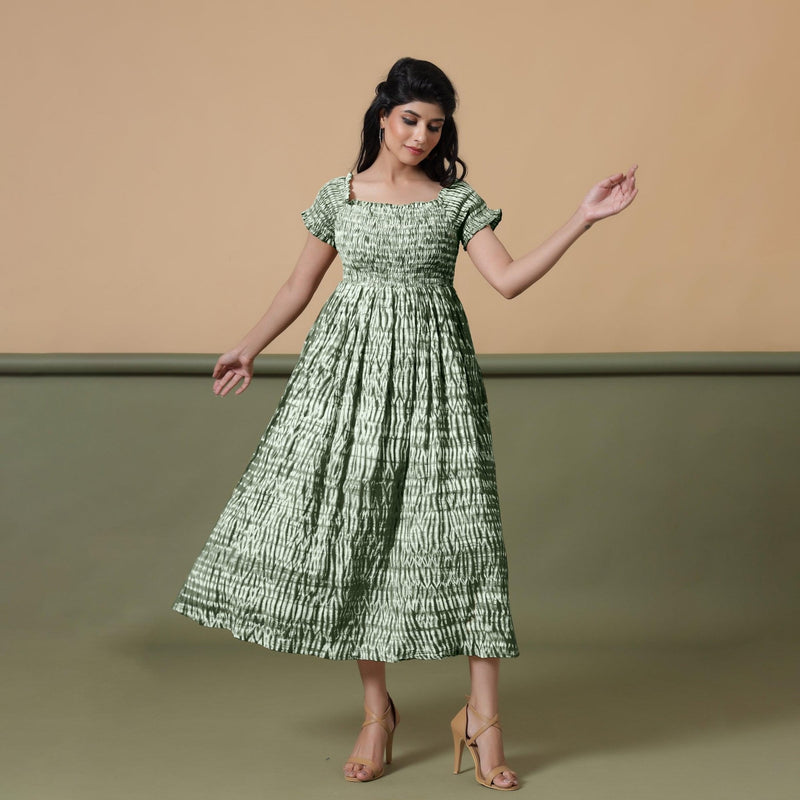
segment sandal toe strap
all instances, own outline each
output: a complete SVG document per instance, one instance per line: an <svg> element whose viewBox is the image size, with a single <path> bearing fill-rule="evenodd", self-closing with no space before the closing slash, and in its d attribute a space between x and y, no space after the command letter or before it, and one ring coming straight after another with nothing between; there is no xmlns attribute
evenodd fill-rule
<svg viewBox="0 0 800 800"><path fill-rule="evenodd" d="M484 776L487 782L491 784L494 778L499 774L505 771L513 772L509 766L505 764L502 764L492 769Z"/></svg>
<svg viewBox="0 0 800 800"><path fill-rule="evenodd" d="M365 757L354 754L349 757L347 763L360 764L365 765L371 769L373 773L377 773L379 770L379 768L372 760Z"/></svg>

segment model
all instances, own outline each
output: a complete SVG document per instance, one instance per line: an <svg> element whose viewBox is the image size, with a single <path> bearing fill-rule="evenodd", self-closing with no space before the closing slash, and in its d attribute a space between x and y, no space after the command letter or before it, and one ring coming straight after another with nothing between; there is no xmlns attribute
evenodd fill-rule
<svg viewBox="0 0 800 800"><path fill-rule="evenodd" d="M364 119L360 152L349 172L326 180L302 218L309 234L296 265L261 320L214 365L214 393L243 392L252 381L254 358L296 319L306 306L338 253L344 274L313 323L272 418L172 608L202 624L229 629L235 637L278 651L357 661L364 688L365 720L343 772L348 781L369 781L383 776L399 717L386 685L386 662L467 655L472 686L468 701L450 722L457 773L464 744L474 760L476 781L495 790L518 789L517 775L505 762L498 712L499 660L520 655L509 606L508 576L486 392L465 313L453 285L456 259L461 246L490 285L506 298L514 298L543 276L594 222L621 211L636 198L635 166L596 184L562 228L528 254L514 260L494 233L503 211L490 208L465 179L454 117L457 99L451 80L430 61L401 57L378 86Z"/></svg>

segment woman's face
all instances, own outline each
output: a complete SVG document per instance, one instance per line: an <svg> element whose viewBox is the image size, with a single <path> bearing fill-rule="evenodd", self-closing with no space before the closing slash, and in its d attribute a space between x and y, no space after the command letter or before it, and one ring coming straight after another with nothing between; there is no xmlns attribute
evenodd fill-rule
<svg viewBox="0 0 800 800"><path fill-rule="evenodd" d="M394 107L387 116L383 111L380 123L384 130L383 145L402 162L416 165L426 158L441 138L441 131L445 118L444 110L437 104L418 101L412 101Z"/></svg>

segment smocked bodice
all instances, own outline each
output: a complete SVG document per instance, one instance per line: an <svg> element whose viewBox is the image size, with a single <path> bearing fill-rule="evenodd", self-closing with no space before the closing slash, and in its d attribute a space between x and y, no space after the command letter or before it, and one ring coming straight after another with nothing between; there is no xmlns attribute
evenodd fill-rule
<svg viewBox="0 0 800 800"><path fill-rule="evenodd" d="M486 225L496 227L502 216L501 209L489 209L483 200L467 182L458 180L449 187L443 187L433 200L397 204L351 199L352 172L345 175L331 179L321 187L312 206L302 212L303 221L312 234L336 248L341 257L344 281L389 281L409 285L432 282L452 285L459 244L464 247L475 232Z"/></svg>

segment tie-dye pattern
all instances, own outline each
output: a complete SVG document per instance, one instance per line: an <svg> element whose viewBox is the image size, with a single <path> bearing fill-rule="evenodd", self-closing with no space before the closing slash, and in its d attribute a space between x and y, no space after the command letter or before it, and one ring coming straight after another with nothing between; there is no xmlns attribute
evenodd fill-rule
<svg viewBox="0 0 800 800"><path fill-rule="evenodd" d="M172 608L204 625L228 629L236 637L275 650L331 658L394 661L466 655L516 657L519 653L509 606L507 558L503 539L487 398L465 312L452 284L457 253L481 227L498 225L503 211L490 208L464 180L443 188L434 200L392 204L350 199L351 173L326 182L301 218L314 235L337 248L344 274L313 323L272 418Z"/></svg>

